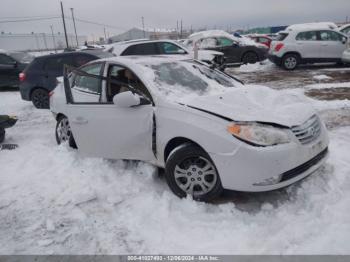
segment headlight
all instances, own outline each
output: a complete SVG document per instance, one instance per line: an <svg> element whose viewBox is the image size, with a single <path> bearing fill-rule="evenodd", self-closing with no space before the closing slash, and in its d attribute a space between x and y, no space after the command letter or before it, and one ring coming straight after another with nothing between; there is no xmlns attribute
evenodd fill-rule
<svg viewBox="0 0 350 262"><path fill-rule="evenodd" d="M227 130L228 132L237 138L251 144L258 146L270 146L279 144L290 143L291 139L286 129L275 127L269 125L256 123L232 123L228 125Z"/></svg>

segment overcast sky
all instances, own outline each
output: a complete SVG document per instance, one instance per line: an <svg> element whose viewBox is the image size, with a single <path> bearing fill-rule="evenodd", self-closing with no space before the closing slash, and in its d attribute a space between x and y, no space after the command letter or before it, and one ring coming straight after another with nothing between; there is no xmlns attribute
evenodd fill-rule
<svg viewBox="0 0 350 262"><path fill-rule="evenodd" d="M225 29L229 27L234 29L263 26L278 25L286 25L294 23L321 21L343 22L348 15L350 21L350 0L175 0L73 0L64 0L63 3L65 8L66 16L71 17L70 8L74 8L76 18L106 24L112 26L105 29L111 36L135 26L142 27L141 16L145 17L145 28L176 28L176 21L182 19L184 28L190 29L191 24L195 28L205 27L210 28L220 28ZM37 21L29 21L18 23L5 23L1 22L7 20L29 19L35 16L60 16L60 1L56 0L0 0L0 6L0 31L16 33L40 32L50 32L51 23L56 31L64 32L61 20L57 19ZM78 34L92 37L103 36L103 26L92 25L77 21ZM69 33L73 33L72 20L67 20L67 28Z"/></svg>

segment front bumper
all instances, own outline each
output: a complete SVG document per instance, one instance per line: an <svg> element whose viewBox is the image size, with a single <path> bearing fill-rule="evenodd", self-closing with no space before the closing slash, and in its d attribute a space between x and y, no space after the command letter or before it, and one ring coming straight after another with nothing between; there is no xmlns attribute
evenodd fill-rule
<svg viewBox="0 0 350 262"><path fill-rule="evenodd" d="M350 49L349 49L345 51L342 56L342 61L345 63L350 63Z"/></svg>
<svg viewBox="0 0 350 262"><path fill-rule="evenodd" d="M260 192L269 191L285 187L294 183L310 175L322 167L327 157L328 147L329 142L326 129L322 123L322 129L320 135L316 140L306 145L302 145L296 138L292 143L269 147L258 147L250 146L242 142L239 148L228 154L221 154L209 153L216 166L220 176L222 184L225 189L249 192ZM262 182L278 177L276 182L269 184L265 184Z"/></svg>

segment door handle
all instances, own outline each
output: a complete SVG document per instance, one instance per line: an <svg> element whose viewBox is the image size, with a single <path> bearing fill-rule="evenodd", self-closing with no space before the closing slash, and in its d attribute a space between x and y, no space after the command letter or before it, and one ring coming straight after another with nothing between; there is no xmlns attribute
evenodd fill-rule
<svg viewBox="0 0 350 262"><path fill-rule="evenodd" d="M328 46L328 44L320 44L323 46Z"/></svg>
<svg viewBox="0 0 350 262"><path fill-rule="evenodd" d="M72 121L74 124L78 124L81 125L89 123L88 122L88 120L83 118L84 117L78 117Z"/></svg>

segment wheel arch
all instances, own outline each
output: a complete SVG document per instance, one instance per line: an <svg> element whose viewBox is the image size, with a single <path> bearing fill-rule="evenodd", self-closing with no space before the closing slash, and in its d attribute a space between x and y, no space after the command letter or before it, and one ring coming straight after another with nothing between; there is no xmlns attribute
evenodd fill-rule
<svg viewBox="0 0 350 262"><path fill-rule="evenodd" d="M171 152L177 147L183 144L189 143L197 146L205 152L207 151L200 145L196 142L190 139L183 137L174 137L168 141L164 149L164 162L166 162Z"/></svg>
<svg viewBox="0 0 350 262"><path fill-rule="evenodd" d="M298 56L299 60L299 63L301 61L302 57L300 53L296 51L289 51L285 53L282 57L282 60L285 56L290 55L294 55Z"/></svg>

